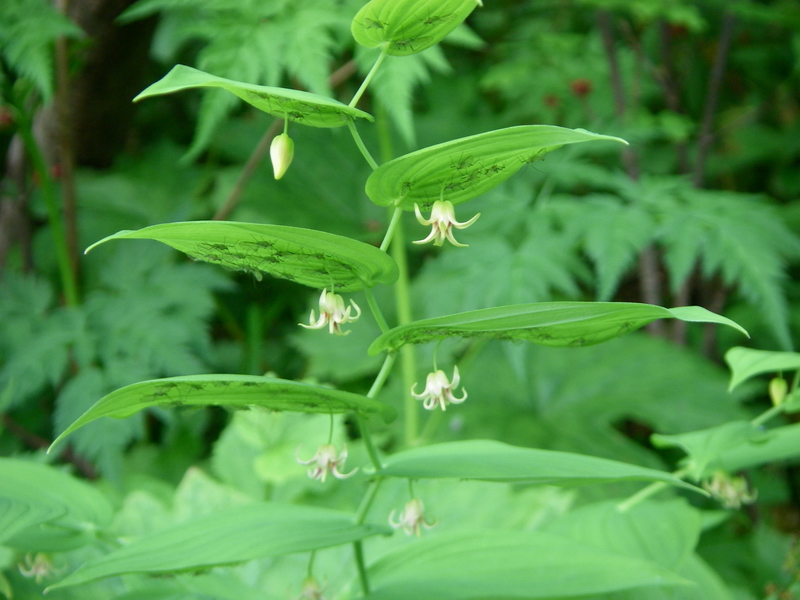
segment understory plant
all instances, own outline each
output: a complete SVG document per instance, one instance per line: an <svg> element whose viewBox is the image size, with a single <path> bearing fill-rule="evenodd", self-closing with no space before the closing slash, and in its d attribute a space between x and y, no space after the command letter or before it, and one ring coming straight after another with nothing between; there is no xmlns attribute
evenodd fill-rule
<svg viewBox="0 0 800 600"><path fill-rule="evenodd" d="M379 245L307 227L219 220L171 222L112 234L88 248L118 240L154 240L175 248L192 259L262 278L277 278L319 290L319 301L299 327L341 343L358 328L374 327L379 332L364 351L382 362L367 393L271 375L209 374L168 377L137 382L106 395L69 425L53 443L56 448L76 430L107 416L124 420L144 410L212 406L238 410L214 448L211 463L223 485L193 468L181 483L171 512L144 494L128 496L117 508L97 489L51 467L0 458L0 544L28 554L18 570L29 579L58 578L48 589L53 597L101 597L112 589L117 598L346 598L439 600L550 598L733 599L722 575L696 550L701 533L714 529L756 498L756 492L738 471L798 455L799 426L765 427L771 419L800 410L800 376L785 380L783 372L800 372L800 354L733 348L727 354L732 389L759 375L776 373L768 385L773 407L758 416L680 434L653 434L652 446L679 461L674 472L579 453L528 447L510 427L497 439L466 439L429 443L436 429L460 430L459 412L480 404L484 417L501 401L508 374L492 372L490 357L475 358L489 343L500 342L526 378L548 366L548 353L575 352L600 343L629 344L631 368L638 369L655 346L615 340L660 319L723 325L748 335L736 322L698 306L667 308L651 304L616 302L548 302L494 306L417 320L410 319L409 244L452 247L469 258L470 227L480 218L503 218L469 211L470 202L566 145L627 143L618 137L548 125L519 125L447 141L379 163L358 131L376 119L357 105L387 58L412 56L436 45L480 6L480 0L370 0L356 15L350 28L357 44L374 53L374 64L348 105L316 93L239 82L180 65L140 94L138 100L194 88L220 88L282 121L284 130L273 140L270 154L276 180L293 168L295 127L346 128L372 172L364 183L367 197L387 213ZM603 486L617 492L575 507L570 490L576 486ZM578 355L569 376L589 390L579 371L591 371L589 354ZM430 362L426 378L415 382L415 346ZM260 479L236 470L243 455L253 457ZM413 214L421 229L409 237L402 224L404 213ZM425 293L447 295L450 290L432 277ZM387 434L389 424L400 418L402 444ZM568 409L552 420L567 432ZM49 557L71 550L68 566ZM0 578L0 594L13 595L9 581ZM616 373L605 373L612 389ZM305 469L306 482L292 476ZM794 586L795 569L784 587Z"/></svg>

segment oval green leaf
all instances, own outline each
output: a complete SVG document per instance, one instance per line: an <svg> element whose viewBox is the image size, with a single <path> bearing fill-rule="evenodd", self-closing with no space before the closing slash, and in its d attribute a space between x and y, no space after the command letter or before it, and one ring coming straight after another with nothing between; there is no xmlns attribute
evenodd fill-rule
<svg viewBox="0 0 800 600"><path fill-rule="evenodd" d="M356 15L351 25L351 31L354 38L361 45L371 48L379 47L387 54L397 56L405 56L420 52L439 42L461 23L480 4L480 0L370 0Z"/></svg>
<svg viewBox="0 0 800 600"><path fill-rule="evenodd" d="M396 416L394 408L377 400L356 394L321 386L275 378L226 374L222 375L200 375L176 377L144 381L115 390L98 401L64 431L52 444L51 448L67 435L82 426L101 417L125 418L147 407L218 406L233 408L263 407L271 410L330 414L356 412L364 416L379 415L388 423Z"/></svg>
<svg viewBox="0 0 800 600"><path fill-rule="evenodd" d="M704 493L697 488L668 473L602 458L563 452L517 447L490 440L468 440L431 445L394 454L385 460L381 475L414 479L451 478L499 482L543 484L569 486L602 483L625 480L658 481Z"/></svg>
<svg viewBox="0 0 800 600"><path fill-rule="evenodd" d="M775 373L800 369L800 353L790 352L756 350L742 347L733 347L725 355L725 360L731 370L731 380L729 386L729 392L745 381L757 375L768 373Z"/></svg>
<svg viewBox="0 0 800 600"><path fill-rule="evenodd" d="M666 318L677 318L685 321L717 323L731 326L747 335L746 331L733 321L699 307L683 307L671 309L640 303L582 302L548 302L483 309L417 321L393 329L379 336L370 346L369 352L374 355L384 350L393 351L408 343L419 344L451 337L467 337L506 340L523 340L554 347L586 346L603 342L637 329L657 319Z"/></svg>
<svg viewBox="0 0 800 600"><path fill-rule="evenodd" d="M415 204L426 210L436 201L442 199L458 204L479 196L509 178L526 164L543 159L546 154L564 145L599 140L608 140L628 144L620 138L592 133L581 129L570 129L546 125L526 125L497 130L451 141L422 149L397 158L382 165L369 176L366 185L366 193L375 204L385 206L393 204L412 211Z"/></svg>
<svg viewBox="0 0 800 600"><path fill-rule="evenodd" d="M109 503L99 491L89 485L54 468L27 461L0 457L0 537L5 545L25 551L55 552L80 547L93 539L93 532L107 525L111 520L113 512Z"/></svg>
<svg viewBox="0 0 800 600"><path fill-rule="evenodd" d="M397 265L389 255L378 248L346 237L313 230L286 226L218 221L191 221L156 225L133 231L121 231L99 241L87 248L86 252L112 239L151 239L164 243L185 253L192 259L220 265L228 269L252 273L258 280L264 272L275 277L291 280L318 289L334 287L337 292L358 290L378 284L393 284L397 277Z"/></svg>
<svg viewBox="0 0 800 600"><path fill-rule="evenodd" d="M138 101L149 97L167 94L193 88L223 88L258 109L277 117L315 127L329 128L342 126L360 117L373 122L373 117L367 113L327 97L303 91L257 85L239 82L220 77L183 65L176 65L167 75L141 92L133 101Z"/></svg>
<svg viewBox="0 0 800 600"><path fill-rule="evenodd" d="M622 556L556 535L538 532L486 531L477 533L445 533L407 544L383 557L368 570L372 591L364 597L368 600L464 600L478 598L551 598L584 595L592 597L597 594L649 586L670 586L687 584L686 580L654 562L639 558Z"/></svg>
<svg viewBox="0 0 800 600"><path fill-rule="evenodd" d="M135 541L104 556L90 560L73 573L48 589L77 585L102 578L129 573L164 573L206 569L214 566L234 564L254 559L320 549L359 540L371 535L391 533L387 526L354 523L352 514L314 507L260 502L245 505L201 517Z"/></svg>

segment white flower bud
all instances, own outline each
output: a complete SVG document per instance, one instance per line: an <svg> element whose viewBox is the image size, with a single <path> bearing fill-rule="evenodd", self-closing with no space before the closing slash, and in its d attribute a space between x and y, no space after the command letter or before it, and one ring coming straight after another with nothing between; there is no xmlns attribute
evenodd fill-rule
<svg viewBox="0 0 800 600"><path fill-rule="evenodd" d="M288 169L292 161L294 152L294 142L286 133L282 133L274 138L271 144L270 151L270 156L274 172L275 179L279 181Z"/></svg>

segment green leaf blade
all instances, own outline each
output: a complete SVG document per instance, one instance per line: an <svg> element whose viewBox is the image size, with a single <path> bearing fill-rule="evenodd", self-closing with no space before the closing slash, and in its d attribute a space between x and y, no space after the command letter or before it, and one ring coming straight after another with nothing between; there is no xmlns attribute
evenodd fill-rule
<svg viewBox="0 0 800 600"><path fill-rule="evenodd" d="M55 446L66 436L80 427L101 417L125 418L143 409L156 406L171 407L212 405L233 408L263 407L272 410L329 414L355 411L364 416L378 415L388 422L395 418L395 409L379 401L356 394L321 386L267 377L236 375L195 375L152 380L137 383L118 389L102 398L58 436L51 446Z"/></svg>
<svg viewBox="0 0 800 600"><path fill-rule="evenodd" d="M260 279L262 272L283 279L287 279L318 289L335 287L335 291L354 291L380 284L392 284L397 278L397 265L389 255L374 246L345 237L315 230L276 225L214 221L195 221L159 224L134 231L121 231L93 244L86 252L105 242L115 239L150 239L164 243L185 253L195 260L217 264L228 269L248 272Z"/></svg>
<svg viewBox="0 0 800 600"><path fill-rule="evenodd" d="M358 43L369 48L379 47L387 54L395 56L406 56L417 53L429 48L439 42L458 26L480 4L474 0L371 0L356 14L351 25L351 33Z"/></svg>
<svg viewBox="0 0 800 600"><path fill-rule="evenodd" d="M193 88L218 88L225 89L256 108L276 117L315 127L327 128L343 126L357 118L362 118L372 121L373 117L367 113L324 96L303 91L250 84L215 76L184 65L177 65L163 78L147 88L134 98L134 101Z"/></svg>
<svg viewBox="0 0 800 600"><path fill-rule="evenodd" d="M415 203L426 210L437 200L443 199L455 204L463 203L486 192L509 178L525 165L544 158L546 154L564 145L599 140L613 141L628 144L624 140L579 129L575 130L545 125L526 125L492 131L451 141L425 148L397 158L382 165L369 176L366 185L366 192L372 202L380 206L396 205L412 211Z"/></svg>
<svg viewBox="0 0 800 600"><path fill-rule="evenodd" d="M709 322L726 324L745 331L731 321L702 309L697 311L685 310L698 307L684 307L673 309L638 303L547 302L483 309L417 321L393 329L383 334L372 343L368 352L376 354L383 350L394 351L408 343L420 344L450 337L471 337L484 339L523 340L554 347L578 347L596 344L624 335L660 318L675 318L696 322Z"/></svg>
<svg viewBox="0 0 800 600"><path fill-rule="evenodd" d="M407 545L385 556L368 569L373 591L365 597L369 600L463 600L474 598L549 598L597 594L649 586L667 586L684 585L686 581L669 570L649 561L598 550L560 536L539 532L486 531L488 532L443 534Z"/></svg>
<svg viewBox="0 0 800 600"><path fill-rule="evenodd" d="M259 502L245 505L201 517L135 541L104 556L90 560L73 573L48 589L76 585L107 577L129 573L165 573L204 569L215 566L233 564L264 557L276 556L325 548L358 540L372 535L390 533L389 527L368 524L356 525L351 514L316 507Z"/></svg>
<svg viewBox="0 0 800 600"><path fill-rule="evenodd" d="M569 486L602 483L624 480L658 481L685 488L699 490L668 473L611 460L578 454L512 446L500 442L488 440L469 440L431 445L398 453L387 458L380 475L414 479L451 478L499 482L526 483Z"/></svg>
<svg viewBox="0 0 800 600"><path fill-rule="evenodd" d="M731 378L729 386L729 392L739 385L753 377L760 374L795 370L800 369L800 353L793 352L771 351L758 350L741 347L733 347L725 353L725 360L731 370Z"/></svg>

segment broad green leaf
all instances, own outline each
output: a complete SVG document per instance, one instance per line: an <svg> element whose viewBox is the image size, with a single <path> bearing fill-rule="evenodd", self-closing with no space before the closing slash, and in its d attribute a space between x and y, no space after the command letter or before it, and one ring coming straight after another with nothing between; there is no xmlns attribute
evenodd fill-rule
<svg viewBox="0 0 800 600"><path fill-rule="evenodd" d="M747 468L778 461L797 458L800 454L800 423L767 430L762 436L746 441L724 451L719 458L720 467L731 473Z"/></svg>
<svg viewBox="0 0 800 600"><path fill-rule="evenodd" d="M477 598L549 598L592 594L650 586L670 586L686 584L685 580L667 569L647 560L622 556L606 551L601 551L563 537L541 532L486 531L474 533L441 534L406 545L382 558L368 569L372 591L366 596L367 600L453 600Z"/></svg>
<svg viewBox="0 0 800 600"><path fill-rule="evenodd" d="M722 453L727 450L737 446L746 441L764 439L765 434L757 429L752 423L745 421L733 421L709 429L674 435L655 434L650 437L656 447L677 447L683 449L689 456L685 461L689 469L689 475L697 481L709 475L711 471L719 468L719 460Z"/></svg>
<svg viewBox="0 0 800 600"><path fill-rule="evenodd" d="M64 431L52 444L51 448L71 432L88 423L104 416L125 418L145 408L156 406L170 407L215 405L231 408L244 408L258 406L272 410L332 414L337 413L358 412L364 416L379 415L387 422L395 417L395 409L379 401L356 394L316 385L268 377L223 374L219 375L200 375L176 377L139 382L116 390L102 398Z"/></svg>
<svg viewBox="0 0 800 600"><path fill-rule="evenodd" d="M368 350L373 355L385 350L394 351L408 343L420 344L450 337L463 337L506 340L524 340L555 347L586 346L603 342L637 329L659 318L677 318L685 321L718 323L728 325L748 335L745 330L734 322L700 307L683 307L671 309L646 304L630 303L549 302L484 309L417 321L390 330L376 339Z"/></svg>
<svg viewBox="0 0 800 600"><path fill-rule="evenodd" d="M428 147L397 158L382 165L369 176L366 185L366 193L373 202L381 206L395 205L411 211L416 203L425 211L436 201L442 199L458 204L479 196L510 177L526 164L543 159L547 153L564 145L597 140L609 140L622 143L628 143L619 138L592 133L581 129L574 130L548 125L526 125L492 131Z"/></svg>
<svg viewBox="0 0 800 600"><path fill-rule="evenodd" d="M757 375L765 373L773 373L800 369L800 353L789 352L757 350L743 347L733 347L725 353L725 360L731 370L730 391L745 381Z"/></svg>
<svg viewBox="0 0 800 600"><path fill-rule="evenodd" d="M350 513L306 506L270 503L252 503L201 517L135 541L104 556L90 560L73 573L49 589L80 584L106 577L130 573L164 573L206 569L213 566L234 564L254 559L326 548L358 540L372 535L390 533L389 527L369 524L356 525Z"/></svg>
<svg viewBox="0 0 800 600"><path fill-rule="evenodd" d="M379 47L387 54L397 56L405 56L420 52L439 42L459 25L480 4L480 0L370 0L355 16L351 26L352 35L359 44L370 48Z"/></svg>
<svg viewBox="0 0 800 600"><path fill-rule="evenodd" d="M0 537L5 545L25 551L59 551L79 547L92 540L94 531L107 525L112 518L112 508L103 495L91 486L51 467L26 461L0 457Z"/></svg>
<svg viewBox="0 0 800 600"><path fill-rule="evenodd" d="M414 479L451 478L503 482L561 485L580 485L622 480L659 481L690 489L699 490L668 473L624 463L596 457L570 453L511 446L500 442L488 440L469 440L437 444L409 450L392 455L386 459L381 475Z"/></svg>
<svg viewBox="0 0 800 600"><path fill-rule="evenodd" d="M672 499L665 501L644 500L626 510L620 510L618 500L585 505L560 517L545 527L546 532L564 536L600 550L606 550L618 555L649 559L665 568L678 569L688 556L692 554L697 544L701 529L701 512L692 507L683 499Z"/></svg>
<svg viewBox="0 0 800 600"><path fill-rule="evenodd" d="M357 118L373 119L371 115L327 97L303 91L249 84L215 76L184 65L176 65L167 75L141 92L133 101L138 101L146 98L194 88L222 88L232 93L253 106L276 117L315 127L331 128L343 126Z"/></svg>
<svg viewBox="0 0 800 600"><path fill-rule="evenodd" d="M250 273L260 279L262 273L294 281L315 288L334 288L337 292L358 290L378 284L391 284L397 279L397 265L390 256L374 246L345 237L315 230L276 225L214 221L191 221L156 225L133 231L121 231L99 241L87 248L86 252L112 239L150 239L159 241L186 253L192 259L221 265L226 268Z"/></svg>

